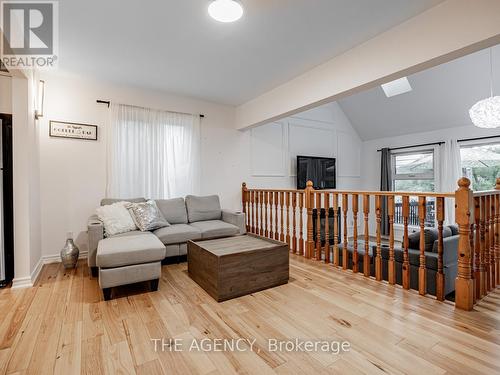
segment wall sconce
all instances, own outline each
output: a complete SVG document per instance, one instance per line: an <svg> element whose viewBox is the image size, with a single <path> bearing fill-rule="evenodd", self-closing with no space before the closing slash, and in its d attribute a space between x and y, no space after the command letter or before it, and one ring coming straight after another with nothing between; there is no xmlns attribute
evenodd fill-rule
<svg viewBox="0 0 500 375"><path fill-rule="evenodd" d="M38 90L37 107L35 110L35 119L38 119L44 116L44 99L45 81L41 80L39 80L38 85Z"/></svg>

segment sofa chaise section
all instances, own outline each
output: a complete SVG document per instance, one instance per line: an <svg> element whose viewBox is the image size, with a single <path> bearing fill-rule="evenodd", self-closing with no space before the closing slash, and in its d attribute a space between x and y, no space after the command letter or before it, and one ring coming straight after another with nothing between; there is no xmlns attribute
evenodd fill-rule
<svg viewBox="0 0 500 375"><path fill-rule="evenodd" d="M111 296L111 288L118 286L123 285L146 281L151 281L151 290L157 290L159 280L161 276L161 262L165 257L165 245L152 233L148 232L126 236L116 236L99 241L96 257L96 265L99 270L99 285L103 291L104 299L109 300Z"/></svg>

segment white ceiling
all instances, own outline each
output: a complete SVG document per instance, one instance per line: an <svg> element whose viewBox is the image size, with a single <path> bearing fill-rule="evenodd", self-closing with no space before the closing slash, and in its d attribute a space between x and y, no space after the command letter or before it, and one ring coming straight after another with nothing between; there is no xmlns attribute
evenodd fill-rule
<svg viewBox="0 0 500 375"><path fill-rule="evenodd" d="M490 69L489 48L407 77L413 90L407 93L387 98L380 86L338 101L341 107L362 139L367 140L399 135L443 129L469 125L473 127L468 112L471 106L480 100L490 96ZM500 44L493 48L494 90L495 95L500 95Z"/></svg>
<svg viewBox="0 0 500 375"><path fill-rule="evenodd" d="M241 20L232 24L223 24L210 19L207 13L208 0L159 0L155 1L121 0L60 0L60 69L114 82L172 92L232 105L239 105L273 88L441 2L435 0L242 0L245 12Z"/></svg>

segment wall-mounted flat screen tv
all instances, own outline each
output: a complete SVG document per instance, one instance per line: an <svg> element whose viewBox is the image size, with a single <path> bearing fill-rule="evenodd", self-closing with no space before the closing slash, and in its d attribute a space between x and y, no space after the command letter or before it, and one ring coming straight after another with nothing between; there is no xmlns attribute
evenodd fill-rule
<svg viewBox="0 0 500 375"><path fill-rule="evenodd" d="M312 180L314 189L336 189L336 159L334 158L317 157L301 156L297 156L297 189L305 189L308 180Z"/></svg>

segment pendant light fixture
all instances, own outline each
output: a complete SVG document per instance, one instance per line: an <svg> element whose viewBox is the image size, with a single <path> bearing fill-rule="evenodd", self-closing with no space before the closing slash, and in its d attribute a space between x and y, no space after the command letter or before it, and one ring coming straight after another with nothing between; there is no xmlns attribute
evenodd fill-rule
<svg viewBox="0 0 500 375"><path fill-rule="evenodd" d="M500 127L500 96L494 96L493 91L493 65L492 48L490 48L490 97L482 100L473 105L469 111L470 118L475 126L482 128L496 128Z"/></svg>
<svg viewBox="0 0 500 375"><path fill-rule="evenodd" d="M220 22L228 23L236 21L242 17L243 13L243 9L241 5L238 1L232 0L213 0L210 4L208 8L208 12L211 17Z"/></svg>

